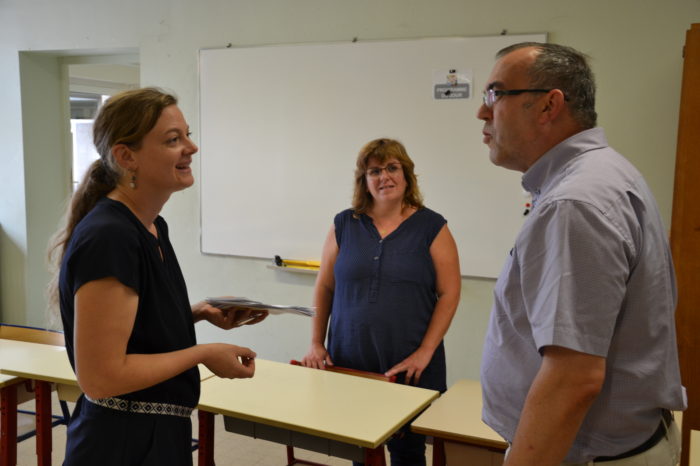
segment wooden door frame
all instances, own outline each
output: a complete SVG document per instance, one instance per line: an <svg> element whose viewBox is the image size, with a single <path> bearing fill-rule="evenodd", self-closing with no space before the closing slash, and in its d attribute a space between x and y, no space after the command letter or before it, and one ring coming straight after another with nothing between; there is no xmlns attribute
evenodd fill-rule
<svg viewBox="0 0 700 466"><path fill-rule="evenodd" d="M683 413L682 430L683 449L680 466L689 466L690 430L700 430L700 363L696 360L700 350L700 166L700 24L692 24L686 35L678 133L671 232L671 246L678 283L678 306L676 312L676 324L682 381L687 390L689 408Z"/></svg>

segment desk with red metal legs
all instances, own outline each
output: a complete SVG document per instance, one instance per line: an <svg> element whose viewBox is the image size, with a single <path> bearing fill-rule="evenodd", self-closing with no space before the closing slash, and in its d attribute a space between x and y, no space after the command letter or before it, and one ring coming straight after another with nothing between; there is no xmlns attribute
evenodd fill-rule
<svg viewBox="0 0 700 466"><path fill-rule="evenodd" d="M51 394L52 384L56 383L60 398L74 401L80 393L76 377L71 367L64 347L12 340L0 339L0 385L2 392L2 453L0 457L0 466L16 466L17 410L17 381L26 379L34 381L34 394L36 401L36 442L37 462L38 466L51 466L52 439L51 428L52 427ZM204 380L213 376L212 372L200 364L200 379ZM204 444L208 443L206 430L200 439ZM61 393L66 393L62 398Z"/></svg>
<svg viewBox="0 0 700 466"><path fill-rule="evenodd" d="M16 445L17 437L17 385L22 383L23 379L17 377L5 375L0 375L0 466L14 466L17 461L17 449Z"/></svg>
<svg viewBox="0 0 700 466"><path fill-rule="evenodd" d="M221 379L213 376L202 383L199 407L200 413L200 436L199 465L213 466L213 435L202 435L201 429L213 430L213 415L223 414L226 429L233 432L357 461L364 461L366 465L384 465L383 443L403 425L414 417L440 395L437 391L390 383L366 378L257 359L255 376L250 379Z"/></svg>
<svg viewBox="0 0 700 466"><path fill-rule="evenodd" d="M5 376L34 380L34 395L36 403L36 440L37 462L39 466L50 466L52 445L51 434L52 421L51 408L51 383L77 386L77 381L68 360L64 347L12 340L0 339L0 372ZM3 423L3 443L2 466L13 466L16 462L17 390L18 384L14 383L2 387Z"/></svg>

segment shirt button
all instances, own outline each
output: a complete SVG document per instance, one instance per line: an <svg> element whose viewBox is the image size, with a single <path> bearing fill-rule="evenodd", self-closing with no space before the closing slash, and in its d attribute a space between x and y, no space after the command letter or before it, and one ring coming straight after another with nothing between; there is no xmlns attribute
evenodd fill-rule
<svg viewBox="0 0 700 466"><path fill-rule="evenodd" d="M375 255L374 260L378 260L379 258L380 257L376 256Z"/></svg>

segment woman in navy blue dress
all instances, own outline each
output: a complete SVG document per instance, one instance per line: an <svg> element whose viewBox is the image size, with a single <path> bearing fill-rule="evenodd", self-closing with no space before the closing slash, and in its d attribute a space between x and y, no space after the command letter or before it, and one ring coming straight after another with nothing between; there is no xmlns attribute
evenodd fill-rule
<svg viewBox="0 0 700 466"><path fill-rule="evenodd" d="M320 369L333 364L340 366L397 376L399 382L442 391L446 391L446 368L443 340L458 305L461 285L457 248L446 221L441 215L423 206L412 161L401 143L390 139L378 139L368 143L360 152L356 164L353 206L337 215L324 244L320 269L314 292L316 311L313 324L311 348L303 360L304 365ZM392 465L425 465L425 438L405 428L388 443Z"/></svg>
<svg viewBox="0 0 700 466"><path fill-rule="evenodd" d="M67 431L65 466L192 465L190 412L198 404L200 379L197 364L202 363L219 376L228 378L253 377L255 353L249 349L227 344L196 344L194 323L203 319L223 328L233 328L244 316L218 309L202 302L191 306L184 280L169 238L167 224L159 213L171 194L191 186L194 181L190 165L198 148L190 138L189 128L174 97L155 88L131 90L111 97L102 108L94 123L94 141L101 158L92 164L71 201L67 216L67 226L59 232L53 247L60 267L54 298L60 305L68 355L84 395L80 396Z"/></svg>

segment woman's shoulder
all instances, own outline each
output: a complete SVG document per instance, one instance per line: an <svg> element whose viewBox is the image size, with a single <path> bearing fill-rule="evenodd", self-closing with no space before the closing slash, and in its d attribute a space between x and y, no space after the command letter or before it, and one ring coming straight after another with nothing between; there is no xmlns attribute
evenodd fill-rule
<svg viewBox="0 0 700 466"><path fill-rule="evenodd" d="M77 240L86 241L93 240L109 242L114 240L128 244L130 238L138 239L138 228L129 217L128 208L117 202L110 199L104 198L98 202L92 210L78 223L73 234L73 238Z"/></svg>
<svg viewBox="0 0 700 466"><path fill-rule="evenodd" d="M353 219L355 220L359 218L352 208L348 208L336 214L334 218L334 224L336 225L341 224Z"/></svg>
<svg viewBox="0 0 700 466"><path fill-rule="evenodd" d="M420 217L424 219L424 221L434 222L442 224L447 223L447 221L443 215L427 207L423 207L417 211L416 214L420 214Z"/></svg>
<svg viewBox="0 0 700 466"><path fill-rule="evenodd" d="M362 218L363 214L356 214L352 208L349 208L338 213L334 218L333 224L336 234L336 238L339 243L342 236L342 232L353 230L362 224Z"/></svg>
<svg viewBox="0 0 700 466"><path fill-rule="evenodd" d="M341 217L345 217L352 216L354 215L354 211L352 208L349 208L345 209L336 214L336 218Z"/></svg>

